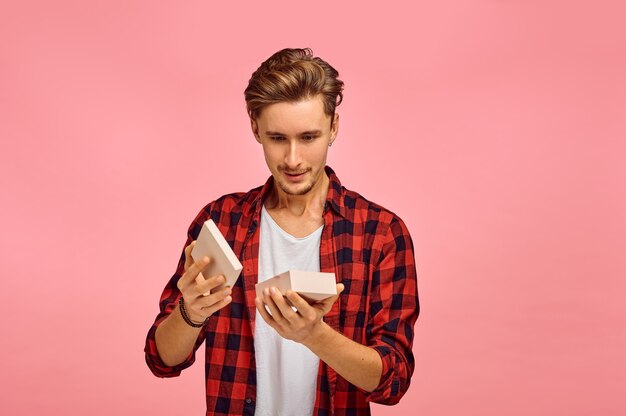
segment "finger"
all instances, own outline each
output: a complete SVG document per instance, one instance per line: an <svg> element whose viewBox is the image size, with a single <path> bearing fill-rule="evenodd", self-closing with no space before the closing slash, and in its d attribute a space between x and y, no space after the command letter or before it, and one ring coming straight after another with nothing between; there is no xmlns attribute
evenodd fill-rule
<svg viewBox="0 0 626 416"><path fill-rule="evenodd" d="M286 301L282 293L275 287L270 287L270 295L275 304L280 311L282 316L289 321L291 321L298 316L297 314L292 308Z"/></svg>
<svg viewBox="0 0 626 416"><path fill-rule="evenodd" d="M312 306L303 298L296 292L288 290L285 295L287 299L291 302L298 311L299 314L306 319L314 319L317 317L316 312Z"/></svg>
<svg viewBox="0 0 626 416"><path fill-rule="evenodd" d="M231 289L227 287L227 290L222 290L205 297L201 296L197 296L190 299L185 299L187 303L187 309L196 314L204 316L206 318L232 301Z"/></svg>
<svg viewBox="0 0 626 416"><path fill-rule="evenodd" d="M213 315L216 312L231 303L232 299L232 297L230 296L226 296L225 298L209 307L203 309L208 315L209 316Z"/></svg>
<svg viewBox="0 0 626 416"><path fill-rule="evenodd" d="M264 303L261 297L257 297L256 299L255 297L255 305L259 313L266 323L275 329L276 323L273 318L268 312Z"/></svg>
<svg viewBox="0 0 626 416"><path fill-rule="evenodd" d="M284 318L275 303L271 296L269 287L263 290L263 301L268 308L269 308L269 312L272 316L273 320L278 324L284 323Z"/></svg>
<svg viewBox="0 0 626 416"><path fill-rule="evenodd" d="M225 283L226 281L225 277L221 275L215 276L205 279L204 278L201 272L195 280L195 285L194 289L196 294L206 296L210 295L211 291L216 288Z"/></svg>
<svg viewBox="0 0 626 416"><path fill-rule="evenodd" d="M338 283L336 286L337 293L338 295L342 293L344 291L345 287L343 283Z"/></svg>
<svg viewBox="0 0 626 416"><path fill-rule="evenodd" d="M226 304L232 302L232 289L229 287L215 292L207 296L198 298L197 303L200 309L204 311L209 310L213 312L222 308Z"/></svg>
<svg viewBox="0 0 626 416"><path fill-rule="evenodd" d="M343 291L346 287L341 283L340 283L336 285L337 295L335 295L323 300L320 302L323 306L325 308L329 308L338 300L339 296Z"/></svg>
<svg viewBox="0 0 626 416"><path fill-rule="evenodd" d="M209 257L205 256L199 261L193 263L182 276L179 282L179 286L178 286L181 291L191 284L198 276L202 270L203 270L209 265L211 261Z"/></svg>
<svg viewBox="0 0 626 416"><path fill-rule="evenodd" d="M194 240L184 249L185 257L185 262L184 269L185 271L189 269L193 263L193 259L191 255L191 252L196 243L196 240Z"/></svg>

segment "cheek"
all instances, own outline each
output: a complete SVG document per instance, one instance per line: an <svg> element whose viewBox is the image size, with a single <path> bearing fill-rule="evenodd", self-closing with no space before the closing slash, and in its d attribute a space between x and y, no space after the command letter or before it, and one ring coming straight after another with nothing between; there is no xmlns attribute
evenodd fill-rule
<svg viewBox="0 0 626 416"><path fill-rule="evenodd" d="M316 147L310 151L308 159L317 164L322 162L327 159L326 158L328 151L327 147L325 145L321 145L323 146Z"/></svg>
<svg viewBox="0 0 626 416"><path fill-rule="evenodd" d="M280 157L280 149L279 149L275 146L267 145L263 145L264 156L265 156L266 161L271 162L269 161L274 161Z"/></svg>
<svg viewBox="0 0 626 416"><path fill-rule="evenodd" d="M278 172L278 168L284 164L285 156L285 150L280 147L282 146L268 146L264 148L264 155L266 163L271 172Z"/></svg>

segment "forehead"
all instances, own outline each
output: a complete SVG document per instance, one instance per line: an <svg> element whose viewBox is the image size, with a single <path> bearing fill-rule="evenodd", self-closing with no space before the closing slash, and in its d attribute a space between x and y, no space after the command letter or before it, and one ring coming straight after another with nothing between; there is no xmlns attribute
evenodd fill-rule
<svg viewBox="0 0 626 416"><path fill-rule="evenodd" d="M322 129L329 126L330 116L324 112L324 104L321 96L319 95L311 98L307 98L294 102L282 102L269 105L262 110L257 120L259 126L262 131L268 130L286 133L295 133L315 129Z"/></svg>

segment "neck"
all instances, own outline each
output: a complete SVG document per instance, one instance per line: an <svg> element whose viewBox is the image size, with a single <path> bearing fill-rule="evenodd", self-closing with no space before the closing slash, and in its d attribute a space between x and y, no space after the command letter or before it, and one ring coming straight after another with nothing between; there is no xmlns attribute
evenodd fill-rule
<svg viewBox="0 0 626 416"><path fill-rule="evenodd" d="M301 216L306 213L313 213L321 218L328 193L330 180L327 174L323 172L322 176L318 182L310 191L303 195L293 195L285 193L279 186L274 185L271 190L270 194L267 199L265 205L267 210L280 210L292 215Z"/></svg>

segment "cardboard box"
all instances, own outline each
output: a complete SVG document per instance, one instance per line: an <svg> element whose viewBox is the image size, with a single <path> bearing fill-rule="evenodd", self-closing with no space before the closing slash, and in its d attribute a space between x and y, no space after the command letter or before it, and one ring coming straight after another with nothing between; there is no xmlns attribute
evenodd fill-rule
<svg viewBox="0 0 626 416"><path fill-rule="evenodd" d="M223 275L226 279L226 283L218 288L213 289L214 292L225 286L234 286L243 268L235 254L213 221L209 219L203 225L191 254L194 261L198 263L205 255L212 260L202 273L196 280L211 277L218 275ZM210 292L203 294L206 295L210 294Z"/></svg>
<svg viewBox="0 0 626 416"><path fill-rule="evenodd" d="M337 294L336 289L336 281L334 273L313 272L289 270L255 285L257 297L262 297L262 293L265 288L276 287L284 295L288 289L296 292L310 302L320 301Z"/></svg>

